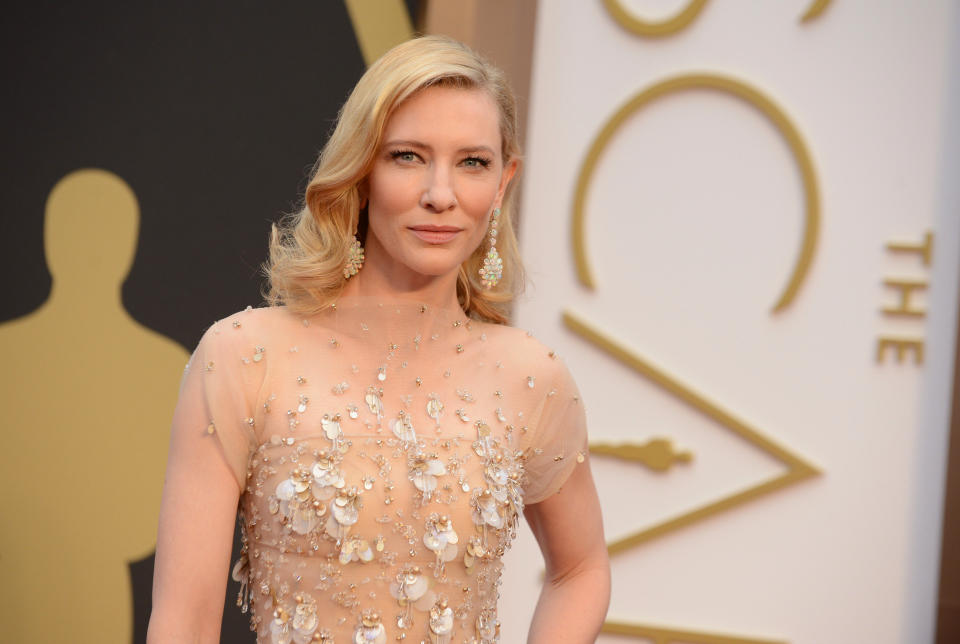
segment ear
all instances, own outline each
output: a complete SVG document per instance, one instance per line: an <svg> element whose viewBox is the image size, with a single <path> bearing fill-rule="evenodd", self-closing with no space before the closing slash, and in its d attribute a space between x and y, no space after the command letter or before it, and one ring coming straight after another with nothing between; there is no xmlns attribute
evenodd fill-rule
<svg viewBox="0 0 960 644"><path fill-rule="evenodd" d="M518 158L512 158L504 167L501 176L496 201L498 204L502 203L503 198L507 188L511 181L519 170L520 162Z"/></svg>
<svg viewBox="0 0 960 644"><path fill-rule="evenodd" d="M357 184L357 193L359 204L359 208L361 211L367 206L369 190L368 189L368 184L366 178Z"/></svg>

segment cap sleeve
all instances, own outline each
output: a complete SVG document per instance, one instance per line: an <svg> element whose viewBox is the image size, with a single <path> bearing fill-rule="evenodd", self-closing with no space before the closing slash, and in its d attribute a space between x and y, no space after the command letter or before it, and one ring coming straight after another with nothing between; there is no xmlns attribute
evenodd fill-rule
<svg viewBox="0 0 960 644"><path fill-rule="evenodd" d="M526 505L540 502L558 491L579 463L583 462L588 445L585 413L578 389L566 365L559 360L553 360L554 370L551 384L540 404L522 447L525 460L525 475L524 498Z"/></svg>
<svg viewBox="0 0 960 644"><path fill-rule="evenodd" d="M173 426L174 439L179 435L189 444L196 440L214 440L220 442L220 452L234 475L241 490L245 487L246 473L250 456L256 444L253 407L257 392L256 378L258 369L251 369L250 359L243 361L242 334L234 326L230 317L211 326L202 337L190 359L182 381Z"/></svg>

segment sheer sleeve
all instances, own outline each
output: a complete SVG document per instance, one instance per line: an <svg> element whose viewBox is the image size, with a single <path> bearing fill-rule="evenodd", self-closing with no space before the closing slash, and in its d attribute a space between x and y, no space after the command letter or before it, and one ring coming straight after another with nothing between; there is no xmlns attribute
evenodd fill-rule
<svg viewBox="0 0 960 644"><path fill-rule="evenodd" d="M532 504L540 502L558 491L579 463L583 462L588 446L585 411L576 385L567 367L560 360L555 360L552 383L534 416L523 445L525 460L526 483L524 488L525 503Z"/></svg>
<svg viewBox="0 0 960 644"><path fill-rule="evenodd" d="M181 384L173 428L174 435L183 433L219 442L220 452L234 475L241 490L245 487L247 466L256 442L254 431L254 403L256 395L256 378L261 369L252 369L251 358L243 359L243 334L231 317L212 325L202 337L190 359Z"/></svg>

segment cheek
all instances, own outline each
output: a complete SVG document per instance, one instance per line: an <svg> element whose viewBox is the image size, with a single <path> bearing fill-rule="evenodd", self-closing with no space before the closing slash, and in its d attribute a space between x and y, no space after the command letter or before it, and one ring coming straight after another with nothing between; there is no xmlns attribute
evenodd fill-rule
<svg viewBox="0 0 960 644"><path fill-rule="evenodd" d="M409 210L418 204L420 195L417 178L412 173L394 172L371 173L368 181L369 189L369 211L372 217L391 216Z"/></svg>
<svg viewBox="0 0 960 644"><path fill-rule="evenodd" d="M486 217L491 209L498 190L498 184L494 181L479 181L466 183L459 191L458 200L464 211L477 220L479 224L486 224Z"/></svg>

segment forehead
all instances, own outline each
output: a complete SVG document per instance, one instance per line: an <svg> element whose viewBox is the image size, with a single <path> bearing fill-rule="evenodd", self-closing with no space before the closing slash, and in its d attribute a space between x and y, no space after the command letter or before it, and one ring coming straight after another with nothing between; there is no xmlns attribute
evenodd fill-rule
<svg viewBox="0 0 960 644"><path fill-rule="evenodd" d="M434 86L419 91L400 104L389 118L384 133L384 140L400 138L433 143L437 140L468 145L484 144L499 150L500 136L499 115L497 107L489 93L481 89Z"/></svg>

